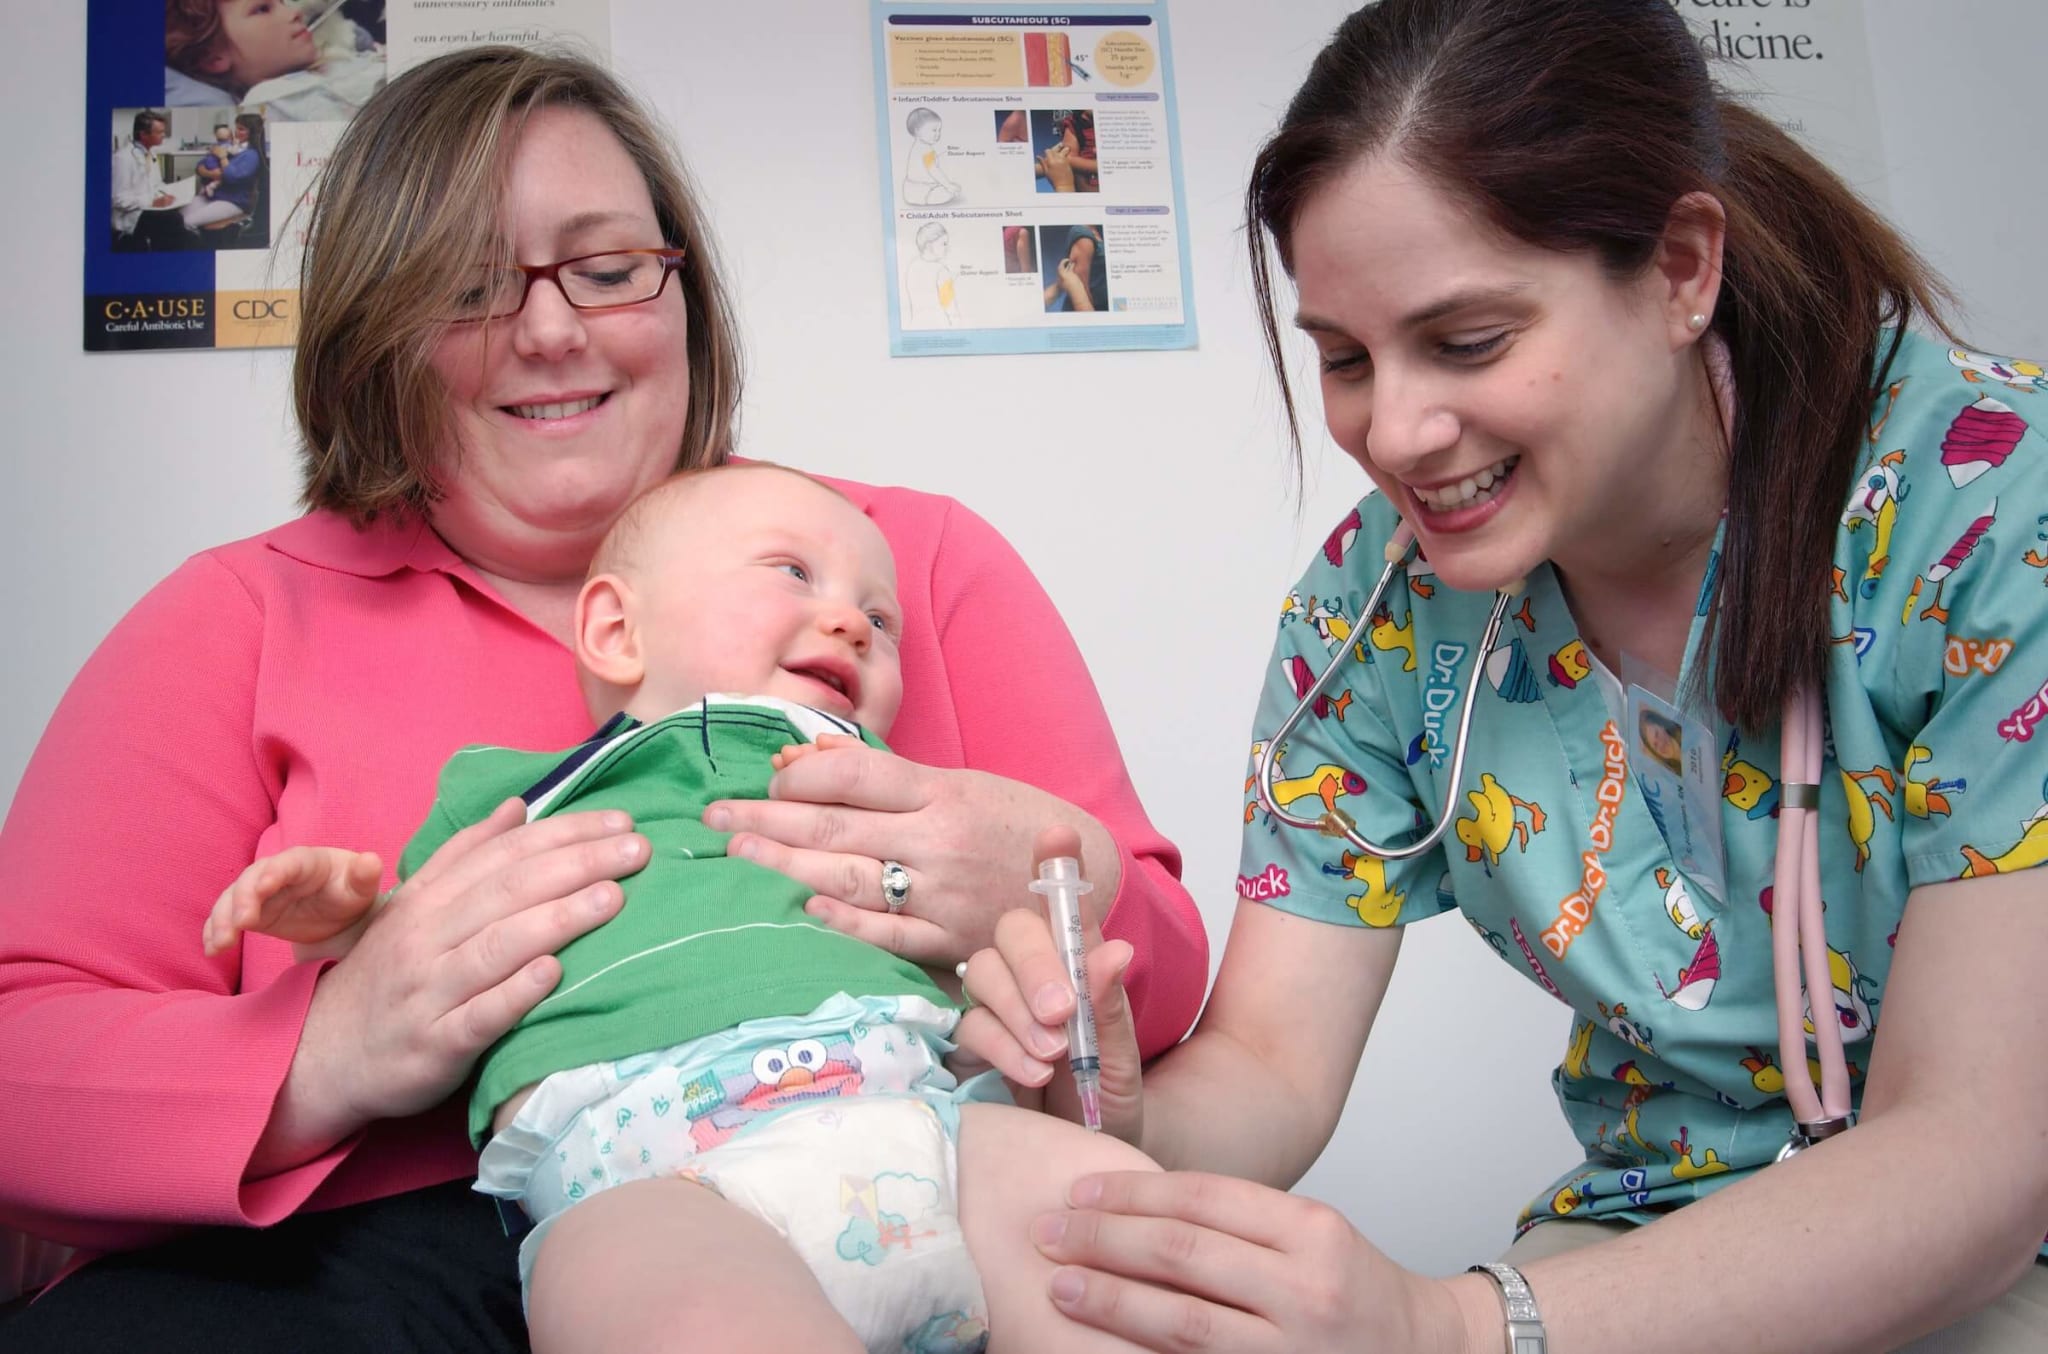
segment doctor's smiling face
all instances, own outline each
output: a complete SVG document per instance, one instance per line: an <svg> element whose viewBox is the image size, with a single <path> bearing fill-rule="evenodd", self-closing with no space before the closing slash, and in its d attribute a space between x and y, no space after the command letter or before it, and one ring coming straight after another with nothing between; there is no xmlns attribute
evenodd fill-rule
<svg viewBox="0 0 2048 1354"><path fill-rule="evenodd" d="M1615 279L1592 254L1559 252L1515 241L1392 156L1377 154L1354 163L1311 192L1294 219L1289 252L1299 300L1297 322L1318 348L1325 415L1332 436L1411 522L1436 572L1454 589L1488 590L1525 575L1543 560L1601 575L1624 570L1720 501L1696 451L1701 407L1696 363L1665 272L1654 264L1638 278Z"/></svg>
<svg viewBox="0 0 2048 1354"><path fill-rule="evenodd" d="M629 501L674 470L682 446L691 390L686 305L680 281L670 278L651 301L609 309L576 310L551 280L533 280L516 315L450 325L434 350L431 367L444 387L458 446L445 449L433 525L459 554L492 574L534 583L581 576L599 539ZM529 115L508 158L499 226L517 263L541 264L608 251L666 246L646 180L620 141L596 115L582 109L552 106Z"/></svg>

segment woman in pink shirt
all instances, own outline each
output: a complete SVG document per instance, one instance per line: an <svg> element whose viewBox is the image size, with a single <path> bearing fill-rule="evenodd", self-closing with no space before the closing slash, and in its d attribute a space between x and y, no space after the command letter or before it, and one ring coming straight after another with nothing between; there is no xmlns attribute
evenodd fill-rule
<svg viewBox="0 0 2048 1354"><path fill-rule="evenodd" d="M310 221L295 372L308 515L261 536L197 555L141 601L86 664L52 720L0 832L0 1135L0 1223L94 1251L112 1251L0 1326L0 1349L520 1350L514 1240L467 1183L475 1170L456 1093L477 1055L554 985L558 947L608 917L648 846L618 814L571 815L526 825L516 804L450 842L396 897L362 944L338 963L292 965L288 946L257 937L214 959L201 954L200 925L215 896L252 858L295 843L348 843L392 860L431 800L437 767L464 743L562 747L589 732L563 634L594 544L630 497L675 469L728 456L740 367L709 238L668 143L610 76L578 60L486 47L439 58L394 81L360 112L330 159ZM888 536L902 578L906 698L887 754L861 747L804 758L777 779L774 801L715 806L706 819L737 834L731 847L815 889L814 916L920 962L948 966L988 942L997 913L1026 899L1033 831L1056 820L1079 831L1107 931L1136 947L1126 986L1148 1051L1171 1045L1193 1019L1207 974L1203 936L1173 849L1145 819L1080 656L1042 589L991 527L950 499L841 482ZM521 152L526 115L546 107L575 133L546 154ZM908 900L884 906L883 862L908 870Z"/></svg>

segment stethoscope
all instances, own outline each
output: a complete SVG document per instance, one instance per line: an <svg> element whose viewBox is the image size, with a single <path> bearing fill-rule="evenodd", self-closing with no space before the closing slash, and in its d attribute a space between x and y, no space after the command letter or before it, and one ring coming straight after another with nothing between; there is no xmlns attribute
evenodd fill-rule
<svg viewBox="0 0 2048 1354"><path fill-rule="evenodd" d="M1819 775L1823 765L1821 702L1813 691L1796 691L1787 699L1781 723L1780 809L1771 915L1780 1065L1795 1126L1777 1161L1846 1130L1853 1122L1847 1065L1837 1020L1821 1018L1806 994L1832 992L1820 883L1818 840ZM1343 839L1365 854L1388 861L1408 860L1433 849L1450 826L1460 790L1470 728L1482 677L1513 598L1523 590L1524 579L1499 589L1476 653L1450 749L1449 777L1432 828L1406 847L1383 845L1364 836L1349 813L1332 805L1314 819L1282 809L1275 793L1276 768L1284 743L1333 682L1352 645L1344 641L1264 746L1255 771L1259 804L1281 824ZM1386 590L1413 553L1414 531L1402 520L1385 549L1386 564L1359 617L1376 616ZM1817 1087L1808 1064L1804 1027L1811 1022L1820 1077Z"/></svg>

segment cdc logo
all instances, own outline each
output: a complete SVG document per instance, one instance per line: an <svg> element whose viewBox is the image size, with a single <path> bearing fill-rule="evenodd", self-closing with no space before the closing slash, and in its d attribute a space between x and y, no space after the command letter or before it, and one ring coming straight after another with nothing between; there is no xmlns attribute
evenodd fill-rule
<svg viewBox="0 0 2048 1354"><path fill-rule="evenodd" d="M231 313L234 319L248 322L281 321L290 319L288 307L289 302L287 298L267 299L244 298L232 302Z"/></svg>

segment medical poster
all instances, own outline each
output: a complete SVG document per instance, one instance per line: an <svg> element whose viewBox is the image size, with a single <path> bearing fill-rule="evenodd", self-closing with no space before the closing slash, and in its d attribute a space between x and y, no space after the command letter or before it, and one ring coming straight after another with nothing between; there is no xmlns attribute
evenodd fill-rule
<svg viewBox="0 0 2048 1354"><path fill-rule="evenodd" d="M1028 7L872 0L884 259L892 356L1193 347L1196 335L1177 115L1164 3L1070 3Z"/></svg>
<svg viewBox="0 0 2048 1354"><path fill-rule="evenodd" d="M294 342L297 284L306 220L318 171L356 109L387 79L439 52L487 43L568 44L603 59L609 56L609 0L87 0L84 341L86 351L287 346Z"/></svg>
<svg viewBox="0 0 2048 1354"><path fill-rule="evenodd" d="M1692 26L1718 80L1788 131L1868 198L1882 206L1884 170L1862 0L1672 0Z"/></svg>

